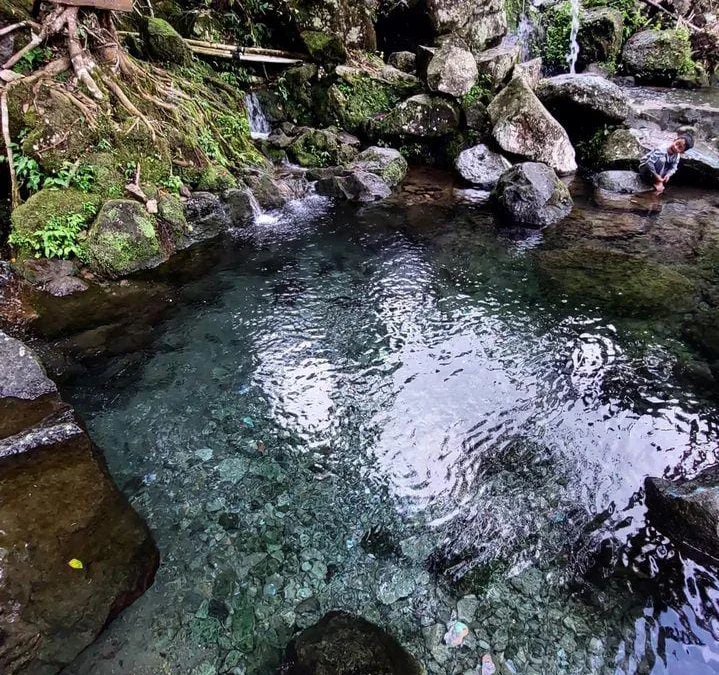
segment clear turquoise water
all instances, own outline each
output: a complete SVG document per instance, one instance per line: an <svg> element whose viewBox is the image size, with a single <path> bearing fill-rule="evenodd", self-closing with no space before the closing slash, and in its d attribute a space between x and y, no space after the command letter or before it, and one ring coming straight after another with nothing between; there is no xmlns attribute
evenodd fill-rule
<svg viewBox="0 0 719 675"><path fill-rule="evenodd" d="M103 449L114 477L154 530L163 558L155 586L65 671L73 675L117 673L271 673L291 635L334 607L354 611L389 628L433 673L474 673L485 651L491 652L500 673L719 673L717 572L687 558L647 522L642 489L645 476L690 476L717 461L716 399L707 387L701 358L682 340L684 316L635 309L619 300L583 299L549 281L541 259L546 234L501 231L487 213L429 203L341 208L314 197L229 238L206 276L181 287L176 309L155 331L149 349L108 361L70 384L67 393ZM440 644L447 623L459 617L470 624L471 633L459 649Z"/></svg>

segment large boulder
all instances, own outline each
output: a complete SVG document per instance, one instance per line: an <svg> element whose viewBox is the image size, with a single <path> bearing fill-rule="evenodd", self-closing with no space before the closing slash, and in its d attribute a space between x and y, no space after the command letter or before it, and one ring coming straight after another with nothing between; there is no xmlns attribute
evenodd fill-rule
<svg viewBox="0 0 719 675"><path fill-rule="evenodd" d="M146 590L152 582L158 563L158 552L147 528L112 482L101 455L70 408L61 401L54 385L46 376L36 356L22 344L0 332L0 420L0 595L0 671L5 675L56 673L94 640L108 622Z"/></svg>
<svg viewBox="0 0 719 675"><path fill-rule="evenodd" d="M142 270L154 268L166 260L168 256L162 246L154 217L148 213L144 205L134 200L109 200L103 206L89 230L85 246L92 270L100 275L112 278L118 278Z"/></svg>
<svg viewBox="0 0 719 675"><path fill-rule="evenodd" d="M572 210L573 202L567 187L557 176L554 170L545 164L533 162L525 162L509 169L503 173L494 189L494 197L502 215L515 225L541 227L557 223L568 215Z"/></svg>
<svg viewBox="0 0 719 675"><path fill-rule="evenodd" d="M498 87L505 83L510 77L514 68L521 60L521 47L517 44L512 45L501 45L482 52L476 55L476 60L478 71L481 78L489 82L494 87Z"/></svg>
<svg viewBox="0 0 719 675"><path fill-rule="evenodd" d="M524 78L530 88L534 90L541 79L542 75L542 59L538 57L528 61L517 63L514 67L511 76L513 78L520 77Z"/></svg>
<svg viewBox="0 0 719 675"><path fill-rule="evenodd" d="M463 179L484 190L491 190L505 171L511 167L510 162L500 154L493 152L483 143L460 152L455 164L458 172Z"/></svg>
<svg viewBox="0 0 719 675"><path fill-rule="evenodd" d="M353 159L357 152L354 146L343 143L339 133L333 129L307 129L289 146L288 151L299 165L305 167L319 167L332 166L345 163Z"/></svg>
<svg viewBox="0 0 719 675"><path fill-rule="evenodd" d="M188 225L188 230L178 248L186 248L193 244L212 239L226 232L233 224L228 213L228 209L217 195L207 192L194 192L185 205L185 213Z"/></svg>
<svg viewBox="0 0 719 675"><path fill-rule="evenodd" d="M556 118L567 127L583 127L624 122L630 111L628 98L617 85L602 77L596 75L570 74L563 74L540 81L535 91L539 99Z"/></svg>
<svg viewBox="0 0 719 675"><path fill-rule="evenodd" d="M331 612L323 617L319 622L303 631L288 645L283 663L278 671L284 675L422 675L425 671L419 662L401 646L399 642L381 628L359 617L343 612Z"/></svg>
<svg viewBox="0 0 719 675"><path fill-rule="evenodd" d="M515 79L493 99L488 108L488 112L493 126L492 135L500 147L506 152L529 160L546 163L561 175L572 174L577 168L574 149L565 130L541 103L524 78Z"/></svg>
<svg viewBox="0 0 719 675"><path fill-rule="evenodd" d="M381 200L391 195L391 187L382 177L374 173L360 169L350 170L349 169L337 175L330 175L317 181L316 189L319 194L337 197L350 201L363 203Z"/></svg>
<svg viewBox="0 0 719 675"><path fill-rule="evenodd" d="M692 59L691 47L687 34L676 30L646 30L635 34L626 42L622 51L622 59L625 69L639 81L654 84L672 84L681 79L690 79L696 74L695 65Z"/></svg>
<svg viewBox="0 0 719 675"><path fill-rule="evenodd" d="M485 2L478 2L474 0L427 0L426 4L429 16L438 35L454 34L464 39L473 53L478 53L487 48L496 45L507 32L507 21L502 0L489 0Z"/></svg>
<svg viewBox="0 0 719 675"><path fill-rule="evenodd" d="M611 63L615 62L621 50L623 38L623 16L620 10L608 7L599 7L583 11L577 39L579 47L578 65L583 68L592 63Z"/></svg>
<svg viewBox="0 0 719 675"><path fill-rule="evenodd" d="M637 138L630 129L620 128L609 133L605 138L600 149L598 160L600 167L608 169L623 169L638 168L639 160L646 152Z"/></svg>
<svg viewBox="0 0 719 675"><path fill-rule="evenodd" d="M713 467L702 472L693 479L674 482L662 479L650 477L645 481L646 499L650 520L669 537L714 558L719 560L719 468Z"/></svg>
<svg viewBox="0 0 719 675"><path fill-rule="evenodd" d="M163 19L152 17L145 20L143 24L143 37L149 55L158 61L186 65L192 61L192 53L188 45L171 25Z"/></svg>
<svg viewBox="0 0 719 675"><path fill-rule="evenodd" d="M386 114L395 108L398 104L422 90L422 84L418 78L388 65L379 72L371 72L350 66L338 66L335 71L335 82L328 88L326 108L322 114L328 123L336 124L342 128L353 133L360 132L369 119Z"/></svg>
<svg viewBox="0 0 719 675"><path fill-rule="evenodd" d="M454 44L448 43L438 49L428 66L426 77L428 86L433 91L443 93L458 98L468 94L477 81L478 75L477 64L474 57L470 51Z"/></svg>
<svg viewBox="0 0 719 675"><path fill-rule="evenodd" d="M397 149L373 146L361 152L349 166L351 170L368 172L376 175L383 179L391 188L402 182L407 174L408 163Z"/></svg>
<svg viewBox="0 0 719 675"><path fill-rule="evenodd" d="M387 60L388 64L406 73L414 73L416 70L416 55L414 52L406 51L400 51L398 52L394 52L390 54Z"/></svg>
<svg viewBox="0 0 719 675"><path fill-rule="evenodd" d="M347 49L356 49L374 52L377 48L377 40L374 25L380 0L366 0L362 2L356 2L352 0L288 0L288 5L296 24L301 32L312 31L330 36Z"/></svg>
<svg viewBox="0 0 719 675"><path fill-rule="evenodd" d="M307 51L314 61L323 64L339 64L345 61L347 54L343 40L338 36L324 31L314 30L301 31L301 37Z"/></svg>
<svg viewBox="0 0 719 675"><path fill-rule="evenodd" d="M451 134L458 129L460 121L459 111L456 105L444 98L431 96L424 94L420 94L411 97L397 106L382 119L373 122L370 127L378 136L394 138L407 136L419 138L437 138Z"/></svg>

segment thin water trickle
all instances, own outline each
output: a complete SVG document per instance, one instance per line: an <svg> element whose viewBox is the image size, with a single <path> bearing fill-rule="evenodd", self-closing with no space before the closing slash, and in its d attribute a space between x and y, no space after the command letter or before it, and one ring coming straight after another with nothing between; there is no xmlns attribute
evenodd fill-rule
<svg viewBox="0 0 719 675"><path fill-rule="evenodd" d="M113 360L79 376L66 393L87 421L94 439L104 448L112 474L150 524L163 554L156 584L65 672L70 675L242 672L271 675L290 636L332 608L353 611L388 628L437 675L477 671L488 650L502 673L572 675L642 672L707 674L718 671L719 649L712 633L718 620L716 571L685 563L671 542L648 525L642 495L644 476L695 472L717 461L716 400L677 378L678 364L690 357L679 330L659 309L636 318L631 297L600 302L562 292L581 282L582 264L590 265L591 280L613 262L575 241L564 266L544 233L529 248L498 233L491 216L433 206L402 208L385 204L354 209L314 196L249 226L224 243L226 259L202 280L184 285L178 308L142 354ZM447 647L442 638L458 619L471 629L460 648ZM650 232L638 222L637 238L656 247L662 223L655 220ZM600 545L614 547L616 561L602 566L595 562Z"/></svg>
<svg viewBox="0 0 719 675"><path fill-rule="evenodd" d="M576 65L579 53L578 35L580 26L581 6L581 0L570 0L571 6L571 26L569 51L567 55L567 60L571 74L576 74Z"/></svg>

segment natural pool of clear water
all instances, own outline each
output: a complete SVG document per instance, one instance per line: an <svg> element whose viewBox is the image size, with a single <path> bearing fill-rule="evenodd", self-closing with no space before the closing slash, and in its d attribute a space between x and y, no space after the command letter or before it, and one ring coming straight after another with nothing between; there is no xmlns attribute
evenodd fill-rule
<svg viewBox="0 0 719 675"><path fill-rule="evenodd" d="M546 234L503 232L486 212L422 201L355 208L337 206L315 196L224 241L212 272L179 288L177 305L144 351L108 360L69 384L64 394L83 415L117 482L154 532L163 558L155 585L65 671L66 675L272 673L291 634L315 622L329 609L346 609L385 626L434 673L475 673L484 653L491 652L500 673L719 673L717 572L689 559L647 523L642 489L645 476L690 476L717 461L716 398L679 366L700 363L673 319L660 311L627 312L620 297L607 304L562 292L539 262ZM458 649L441 643L448 622L458 618L469 624L472 632Z"/></svg>

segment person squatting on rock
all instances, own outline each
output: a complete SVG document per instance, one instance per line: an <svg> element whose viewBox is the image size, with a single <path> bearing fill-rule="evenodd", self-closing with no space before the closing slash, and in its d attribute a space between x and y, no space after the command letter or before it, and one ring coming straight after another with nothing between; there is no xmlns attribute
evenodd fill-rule
<svg viewBox="0 0 719 675"><path fill-rule="evenodd" d="M640 161L639 171L644 181L653 186L655 191L660 195L664 190L666 184L678 169L681 154L693 147L694 143L693 137L690 133L686 132L681 134L665 149L658 148L646 154Z"/></svg>

